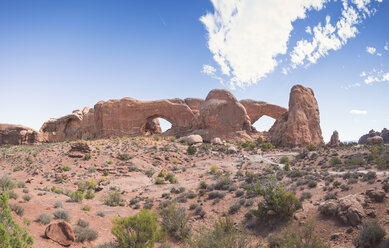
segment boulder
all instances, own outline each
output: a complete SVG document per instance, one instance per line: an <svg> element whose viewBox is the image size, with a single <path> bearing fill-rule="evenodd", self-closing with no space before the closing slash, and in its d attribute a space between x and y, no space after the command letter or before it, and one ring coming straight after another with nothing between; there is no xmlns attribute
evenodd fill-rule
<svg viewBox="0 0 389 248"><path fill-rule="evenodd" d="M91 150L87 143L83 142L78 142L70 144L71 148L68 153L68 155L69 157L78 158L84 157L84 155L91 152Z"/></svg>
<svg viewBox="0 0 389 248"><path fill-rule="evenodd" d="M324 143L322 135L318 105L312 89L304 87L300 85L294 85L291 90L289 102L289 110L280 117L269 131L270 139L273 144L277 146L290 147L313 145L317 146Z"/></svg>
<svg viewBox="0 0 389 248"><path fill-rule="evenodd" d="M383 142L383 138L380 136L373 136L375 137L371 137L367 138L367 140L366 144L371 145L377 145L385 143Z"/></svg>
<svg viewBox="0 0 389 248"><path fill-rule="evenodd" d="M64 246L70 246L75 240L75 235L71 227L68 223L64 222L57 222L59 223L54 223L49 225L46 229L45 232L45 236L50 239Z"/></svg>
<svg viewBox="0 0 389 248"><path fill-rule="evenodd" d="M191 135L184 137L179 140L185 141L188 145L199 144L199 143L203 143L203 140L201 136L199 135Z"/></svg>
<svg viewBox="0 0 389 248"><path fill-rule="evenodd" d="M332 147L337 147L341 145L342 144L339 139L339 136L338 131L335 130L332 135L330 141L327 145L327 146Z"/></svg>
<svg viewBox="0 0 389 248"><path fill-rule="evenodd" d="M158 134L162 134L162 130L160 126L160 124L158 118L154 118L156 119L148 120L147 122L144 131L146 136L147 135Z"/></svg>
<svg viewBox="0 0 389 248"><path fill-rule="evenodd" d="M354 226L360 224L365 213L361 204L360 203L361 199L355 195L349 195L345 197L338 200L328 200L320 204L318 209L320 213L326 216L335 216L341 220L345 224Z"/></svg>
<svg viewBox="0 0 389 248"><path fill-rule="evenodd" d="M237 148L236 147L231 145L231 146L228 147L228 152L231 153L236 153L237 152Z"/></svg>
<svg viewBox="0 0 389 248"><path fill-rule="evenodd" d="M222 145L223 143L221 139L217 137L216 137L212 139L211 142L213 145Z"/></svg>
<svg viewBox="0 0 389 248"><path fill-rule="evenodd" d="M386 194L385 193L383 190L370 189L366 191L367 196L373 201L376 202L383 202Z"/></svg>

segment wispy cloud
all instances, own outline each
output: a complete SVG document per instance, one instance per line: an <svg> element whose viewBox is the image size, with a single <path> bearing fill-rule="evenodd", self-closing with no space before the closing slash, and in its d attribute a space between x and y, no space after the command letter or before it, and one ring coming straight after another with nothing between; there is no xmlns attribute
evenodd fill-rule
<svg viewBox="0 0 389 248"><path fill-rule="evenodd" d="M346 89L347 90L353 88L360 87L361 85L361 83L356 83L354 84L350 84L346 86L341 86L342 89Z"/></svg>
<svg viewBox="0 0 389 248"><path fill-rule="evenodd" d="M387 41L384 47L384 50L389 51L389 45Z"/></svg>
<svg viewBox="0 0 389 248"><path fill-rule="evenodd" d="M342 0L343 7L340 19L333 26L331 23L331 17L327 15L325 25L320 23L312 29L312 39L303 39L297 42L297 43L290 55L292 68L304 65L315 64L319 58L327 56L331 50L335 51L341 49L347 42L351 38L355 38L358 32L357 25L363 22L367 17L372 15L375 13L374 9L371 9L369 5L372 1L368 0L354 0L350 3L346 0Z"/></svg>
<svg viewBox="0 0 389 248"><path fill-rule="evenodd" d="M369 85L378 82L389 82L389 72L385 72L382 70L381 70L374 69L369 72L362 72L359 76L363 78L364 83Z"/></svg>
<svg viewBox="0 0 389 248"><path fill-rule="evenodd" d="M348 113L356 115L366 115L367 113L367 111L365 110L352 110Z"/></svg>
<svg viewBox="0 0 389 248"><path fill-rule="evenodd" d="M376 48L367 46L366 48L366 52L367 52L372 55L374 55L376 52Z"/></svg>
<svg viewBox="0 0 389 248"><path fill-rule="evenodd" d="M217 76L216 72L217 70L213 66L204 64L202 68L201 73L205 74L217 80L223 85L224 85L223 79L221 77Z"/></svg>
<svg viewBox="0 0 389 248"><path fill-rule="evenodd" d="M216 63L220 68L220 73L227 77L231 87L237 86L242 87L251 85L266 77L270 73L282 62L276 56L288 54L288 43L293 26L293 22L307 17L306 13L311 10L321 11L326 4L336 0L295 0L291 1L279 0L266 1L252 0L210 0L214 7L214 13L208 13L200 18L208 33L208 46ZM320 58L327 55L332 50L338 50L347 43L348 39L355 37L358 32L357 25L369 16L374 15L374 9L370 8L370 2L378 2L382 0L341 0L342 11L341 16L333 26L331 22L331 16L327 17L323 26L320 22L315 26L309 26L304 30L312 39L304 39L297 42L296 46L292 48L290 54L290 65L281 72L285 73L298 66L314 63Z"/></svg>

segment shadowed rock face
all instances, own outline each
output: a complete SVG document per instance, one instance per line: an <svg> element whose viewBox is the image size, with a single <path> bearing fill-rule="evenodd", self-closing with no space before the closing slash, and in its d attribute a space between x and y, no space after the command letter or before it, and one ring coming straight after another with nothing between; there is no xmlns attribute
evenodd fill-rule
<svg viewBox="0 0 389 248"><path fill-rule="evenodd" d="M320 119L318 105L313 92L310 88L306 88L300 85L296 85L291 90L289 102L289 111L283 114L275 123L269 131L272 143L278 146L286 146L291 147L313 145L320 145L324 143L320 126Z"/></svg>
<svg viewBox="0 0 389 248"><path fill-rule="evenodd" d="M42 138L40 134L36 131L30 128L19 125L4 124L0 124L0 146L4 144L17 145L21 144L24 145L37 143L41 143L42 142Z"/></svg>
<svg viewBox="0 0 389 248"><path fill-rule="evenodd" d="M178 98L153 101L142 101L131 98L125 98L118 100L99 101L93 108L85 108L81 110L75 110L72 114L56 119L51 119L44 123L39 133L27 128L22 128L26 133L21 134L19 129L11 134L5 135L5 131L0 131L0 143L19 144L35 143L37 139L47 142L60 142L68 140L105 138L112 137L152 135L162 133L159 123L158 118L163 118L171 123L172 127L162 135L183 136L193 134L201 135L205 141L210 141L215 138L238 140L252 140L256 131L251 124L265 115L277 119L270 131L270 138L273 143L279 146L298 146L312 144L317 145L323 143L320 126L318 106L312 90L299 86L293 86L290 96L289 111L285 108L264 102L252 100L243 100L239 102L232 93L226 90L218 89L212 90L205 99L195 98L187 98L183 100Z"/></svg>

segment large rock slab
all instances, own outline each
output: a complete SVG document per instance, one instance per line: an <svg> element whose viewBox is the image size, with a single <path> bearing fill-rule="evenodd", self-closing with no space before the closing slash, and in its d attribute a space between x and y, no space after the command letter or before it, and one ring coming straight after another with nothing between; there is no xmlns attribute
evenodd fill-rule
<svg viewBox="0 0 389 248"><path fill-rule="evenodd" d="M75 236L74 232L69 224L65 222L57 222L59 223L54 223L49 225L46 229L45 232L45 236L50 239L64 246L70 246L75 240Z"/></svg>
<svg viewBox="0 0 389 248"><path fill-rule="evenodd" d="M304 87L300 85L295 85L291 90L289 102L289 110L280 117L269 131L271 142L278 146L284 146L291 147L313 145L320 145L324 143L321 130L318 104L315 97L312 89Z"/></svg>
<svg viewBox="0 0 389 248"><path fill-rule="evenodd" d="M42 137L40 133L28 127L23 126L19 125L5 124L0 124L0 146L4 144L17 145L25 145L37 143L41 143L43 141Z"/></svg>

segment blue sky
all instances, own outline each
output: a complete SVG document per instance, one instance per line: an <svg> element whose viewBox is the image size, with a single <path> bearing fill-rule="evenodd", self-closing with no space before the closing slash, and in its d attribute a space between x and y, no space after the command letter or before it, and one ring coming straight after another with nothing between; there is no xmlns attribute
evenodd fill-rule
<svg viewBox="0 0 389 248"><path fill-rule="evenodd" d="M172 0L116 1L91 0L43 1L1 0L0 8L0 123L22 124L37 129L49 118L62 116L85 106L92 106L99 101L127 97L148 100L168 98L205 97L212 88L225 88L231 90L238 99L252 98L284 106L288 106L289 90L295 84L300 84L313 88L319 104L324 139L328 141L333 130L339 130L341 140L354 140L371 129L379 130L389 126L389 70L388 66L389 58L389 4L387 0L343 0L333 1L321 0L291 1L281 0L265 1L243 0L200 0L192 1ZM260 130L267 129L272 122L269 117L254 123Z"/></svg>

